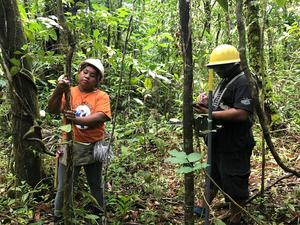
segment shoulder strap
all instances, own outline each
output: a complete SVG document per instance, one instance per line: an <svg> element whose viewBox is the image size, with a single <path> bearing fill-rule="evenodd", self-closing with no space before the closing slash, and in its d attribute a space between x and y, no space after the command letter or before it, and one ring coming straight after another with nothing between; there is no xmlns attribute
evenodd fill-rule
<svg viewBox="0 0 300 225"><path fill-rule="evenodd" d="M222 98L224 94L230 85L240 77L245 74L243 73L245 72L242 72L236 76L229 81L224 88L220 94L220 90L221 88L222 82L218 85L214 93L213 102L214 109L217 109L218 105L219 107L220 101Z"/></svg>

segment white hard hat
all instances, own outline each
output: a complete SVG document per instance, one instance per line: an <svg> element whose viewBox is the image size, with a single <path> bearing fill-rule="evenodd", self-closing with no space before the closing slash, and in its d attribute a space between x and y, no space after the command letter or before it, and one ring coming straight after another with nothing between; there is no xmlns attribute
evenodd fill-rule
<svg viewBox="0 0 300 225"><path fill-rule="evenodd" d="M84 60L81 64L81 66L84 64L89 64L93 66L99 70L101 74L101 78L100 80L101 82L104 78L104 67L100 60L98 59L93 59L92 58Z"/></svg>

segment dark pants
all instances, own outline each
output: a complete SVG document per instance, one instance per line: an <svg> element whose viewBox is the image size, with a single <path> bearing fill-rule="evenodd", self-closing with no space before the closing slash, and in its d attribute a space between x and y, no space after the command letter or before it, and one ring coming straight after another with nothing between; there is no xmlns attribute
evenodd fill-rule
<svg viewBox="0 0 300 225"><path fill-rule="evenodd" d="M249 196L248 183L250 172L250 163L251 151L244 150L246 151L235 152L213 153L212 157L212 161L211 176L215 181L229 196L235 200L246 200ZM212 189L216 188L212 183Z"/></svg>
<svg viewBox="0 0 300 225"><path fill-rule="evenodd" d="M84 167L84 169L87 179L88 184L90 188L91 193L101 207L103 207L104 198L103 195L102 173L102 164L98 162L82 166L76 166L74 167L73 176L74 184L77 180L81 167ZM54 213L55 216L61 216L62 214L63 203L64 197L64 188L65 172L66 166L60 163L59 162L58 175L58 189L56 194L54 206L55 206Z"/></svg>

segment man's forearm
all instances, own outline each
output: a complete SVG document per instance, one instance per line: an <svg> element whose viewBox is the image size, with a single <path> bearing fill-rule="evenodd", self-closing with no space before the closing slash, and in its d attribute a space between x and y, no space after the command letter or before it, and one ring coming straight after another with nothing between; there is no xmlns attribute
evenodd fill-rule
<svg viewBox="0 0 300 225"><path fill-rule="evenodd" d="M249 113L245 110L241 109L229 108L231 109L220 111L215 111L212 113L212 117L215 119L227 121L243 121L249 118Z"/></svg>
<svg viewBox="0 0 300 225"><path fill-rule="evenodd" d="M97 112L88 116L84 117L76 117L75 112L71 110L63 111L66 118L70 120L75 124L91 127L96 127L111 119L104 113L102 112Z"/></svg>
<svg viewBox="0 0 300 225"><path fill-rule="evenodd" d="M57 88L56 88L49 100L48 102L47 111L50 113L55 114L59 114L61 111L61 105L63 93L63 91Z"/></svg>

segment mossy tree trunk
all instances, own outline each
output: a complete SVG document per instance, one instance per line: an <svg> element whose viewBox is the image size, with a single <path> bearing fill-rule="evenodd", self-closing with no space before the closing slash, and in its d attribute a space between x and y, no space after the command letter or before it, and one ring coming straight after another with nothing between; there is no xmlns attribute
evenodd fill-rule
<svg viewBox="0 0 300 225"><path fill-rule="evenodd" d="M41 149L29 142L24 139L24 135L36 124L36 120L38 115L37 88L33 80L31 72L31 61L22 48L27 41L23 29L16 0L0 0L0 42L2 54L2 65L9 82L11 100L12 130L15 167L15 172L18 178L25 181L32 186L34 186L40 181L43 174L40 157L38 153ZM36 129L34 133L33 132L30 137L41 138L40 129Z"/></svg>
<svg viewBox="0 0 300 225"><path fill-rule="evenodd" d="M246 0L247 12L247 20L248 30L247 37L248 35L249 58L249 65L258 76L259 80L261 84L260 86L262 91L262 98L263 108L265 112L269 125L272 121L272 114L276 113L276 111L273 106L272 100L271 102L272 96L272 86L271 82L266 73L265 69L264 48L263 44L264 42L264 38L263 34L264 34L263 28L265 24L259 24L260 10L260 6L257 0Z"/></svg>
<svg viewBox="0 0 300 225"><path fill-rule="evenodd" d="M247 76L248 77L248 81L250 82L253 89L253 92L256 92L256 90L254 82L248 65L248 61L246 55L246 34L244 22L243 7L243 0L236 0L236 11L237 25L239 36L239 49L241 60L241 65L243 70ZM294 175L298 177L300 177L300 172L292 168L287 167L283 162L278 154L272 141L271 136L267 122L267 120L264 112L260 104L259 99L257 94L255 94L254 99L255 109L263 132L264 138L267 144L269 149L278 165L286 172L292 173Z"/></svg>

